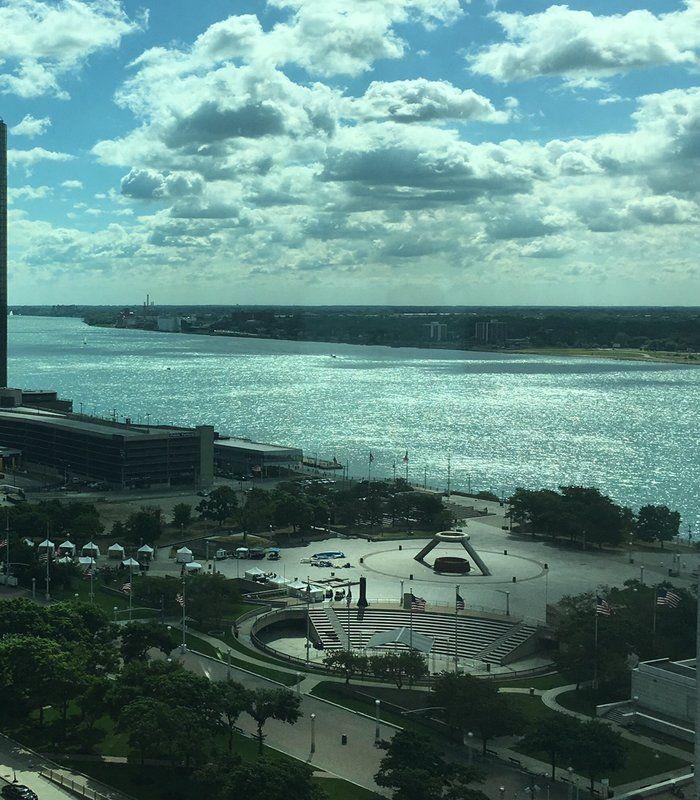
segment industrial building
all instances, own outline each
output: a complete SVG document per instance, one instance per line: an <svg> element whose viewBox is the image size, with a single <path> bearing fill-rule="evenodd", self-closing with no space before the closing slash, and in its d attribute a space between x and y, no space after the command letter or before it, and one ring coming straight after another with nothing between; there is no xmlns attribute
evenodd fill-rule
<svg viewBox="0 0 700 800"><path fill-rule="evenodd" d="M245 438L227 437L220 437L214 443L214 463L217 474L232 476L240 475L263 477L279 475L281 471L293 469L301 465L303 454L301 449L257 442Z"/></svg>
<svg viewBox="0 0 700 800"><path fill-rule="evenodd" d="M474 339L477 344L498 345L504 345L507 340L507 324L494 319L489 321L482 321L475 323L475 330Z"/></svg>

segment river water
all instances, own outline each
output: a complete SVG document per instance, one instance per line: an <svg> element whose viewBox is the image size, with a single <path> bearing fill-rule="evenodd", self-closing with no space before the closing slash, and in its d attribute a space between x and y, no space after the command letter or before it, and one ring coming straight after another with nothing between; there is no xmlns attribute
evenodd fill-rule
<svg viewBox="0 0 700 800"><path fill-rule="evenodd" d="M508 491L519 485L532 488L572 483L597 486L617 500L637 507L647 502L665 503L683 513L683 527L700 525L700 402L700 368L673 365L316 343L227 338L87 327L78 318L10 317L10 385L56 389L86 413L123 416L189 425L209 423L221 432L302 447L307 454L349 462L351 474L367 475L370 450L373 454L372 476L391 476L396 461L398 475L404 475L403 454L409 453L409 480L445 487L449 453L452 487Z"/></svg>

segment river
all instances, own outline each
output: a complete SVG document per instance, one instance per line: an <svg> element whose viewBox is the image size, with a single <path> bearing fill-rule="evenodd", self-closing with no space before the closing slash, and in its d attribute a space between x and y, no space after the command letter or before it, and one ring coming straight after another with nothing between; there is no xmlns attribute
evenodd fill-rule
<svg viewBox="0 0 700 800"><path fill-rule="evenodd" d="M373 476L391 476L396 461L398 475L404 475L403 455L408 450L410 481L445 487L449 453L452 487L508 491L519 485L533 488L572 483L597 486L617 500L637 507L647 502L667 504L683 513L683 527L700 525L700 401L700 369L669 364L448 351L216 337L88 327L76 318L10 317L10 385L54 389L90 414L128 416L138 419L190 425L209 422L220 432L302 447L306 454L349 462L351 475L366 475L371 450Z"/></svg>

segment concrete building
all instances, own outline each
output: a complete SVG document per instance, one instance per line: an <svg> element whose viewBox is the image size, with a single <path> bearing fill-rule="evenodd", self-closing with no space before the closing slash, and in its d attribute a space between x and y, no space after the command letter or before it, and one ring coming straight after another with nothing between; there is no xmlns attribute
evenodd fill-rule
<svg viewBox="0 0 700 800"><path fill-rule="evenodd" d="M445 341L447 337L447 324L434 321L425 324L427 338L432 342L438 342Z"/></svg>
<svg viewBox="0 0 700 800"><path fill-rule="evenodd" d="M157 330L163 332L181 332L182 319L178 316L157 316Z"/></svg>
<svg viewBox="0 0 700 800"><path fill-rule="evenodd" d="M0 446L22 450L24 468L40 467L39 471L66 479L70 477L99 480L118 487L170 485L208 486L213 483L213 451L214 429L207 425L192 429L161 426L135 425L23 406L0 410Z"/></svg>
<svg viewBox="0 0 700 800"><path fill-rule="evenodd" d="M480 321L475 324L475 333L474 337L477 344L502 345L506 343L507 337L507 328L506 324L497 320L492 320L488 321Z"/></svg>
<svg viewBox="0 0 700 800"><path fill-rule="evenodd" d="M247 476L253 475L259 477L274 476L280 474L281 470L292 469L301 464L303 456L302 449L256 442L245 438L229 437L221 437L214 441L214 462L217 473L224 475L232 475L243 474Z"/></svg>
<svg viewBox="0 0 700 800"><path fill-rule="evenodd" d="M6 387L8 383L7 368L7 317L8 313L7 304L7 125L0 119L0 387Z"/></svg>

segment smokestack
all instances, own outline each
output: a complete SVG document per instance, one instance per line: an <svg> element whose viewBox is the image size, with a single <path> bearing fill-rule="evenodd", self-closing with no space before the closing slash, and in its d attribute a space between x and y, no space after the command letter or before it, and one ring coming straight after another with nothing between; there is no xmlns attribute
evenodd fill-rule
<svg viewBox="0 0 700 800"><path fill-rule="evenodd" d="M8 383L7 368L7 319L8 315L7 300L7 125L0 119L0 387L7 387Z"/></svg>

